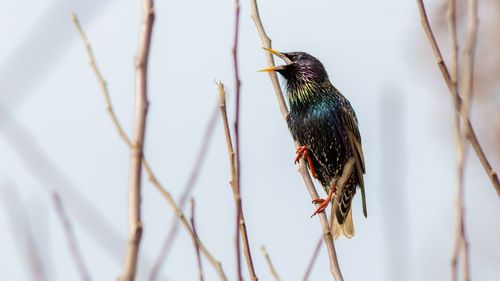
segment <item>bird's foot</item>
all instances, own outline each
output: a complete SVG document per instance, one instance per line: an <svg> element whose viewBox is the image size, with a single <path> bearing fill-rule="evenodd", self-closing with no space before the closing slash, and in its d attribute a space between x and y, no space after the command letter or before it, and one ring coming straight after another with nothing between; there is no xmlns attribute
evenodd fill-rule
<svg viewBox="0 0 500 281"><path fill-rule="evenodd" d="M321 198L317 198L312 200L312 203L316 204L320 204L311 216L311 218L318 214L318 213L322 212L327 208L328 204L332 201L333 197L333 195L335 192L335 187L333 183L332 181L332 183L328 195L325 199Z"/></svg>
<svg viewBox="0 0 500 281"><path fill-rule="evenodd" d="M324 211L327 207L331 200L332 199L328 197L324 199L322 198L318 198L313 200L312 202L316 204L320 203L319 204L321 205L319 205L311 216L311 218L318 214L319 213Z"/></svg>
<svg viewBox="0 0 500 281"><path fill-rule="evenodd" d="M296 152L296 156L294 162L296 163L298 162L300 158L302 158L307 161L311 175L315 178L317 178L317 175L313 165L312 158L309 152L309 150L307 146L298 146Z"/></svg>

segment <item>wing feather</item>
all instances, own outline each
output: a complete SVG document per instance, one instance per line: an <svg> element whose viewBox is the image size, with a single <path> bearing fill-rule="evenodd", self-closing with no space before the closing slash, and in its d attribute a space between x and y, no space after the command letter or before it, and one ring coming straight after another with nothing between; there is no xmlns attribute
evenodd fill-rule
<svg viewBox="0 0 500 281"><path fill-rule="evenodd" d="M367 211L365 189L364 181L365 167L364 153L363 152L361 142L361 137L359 132L357 118L351 106L347 100L345 100L346 104L344 105L343 116L344 121L347 126L347 135L349 142L350 147L352 154L355 158L355 166L361 192L362 197L363 213L366 218L367 216Z"/></svg>

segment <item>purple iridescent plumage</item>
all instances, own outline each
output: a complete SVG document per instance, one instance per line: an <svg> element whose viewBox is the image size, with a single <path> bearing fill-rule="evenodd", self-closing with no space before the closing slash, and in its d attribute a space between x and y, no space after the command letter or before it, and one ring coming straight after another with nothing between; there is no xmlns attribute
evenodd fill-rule
<svg viewBox="0 0 500 281"><path fill-rule="evenodd" d="M357 117L350 103L331 83L324 67L319 60L306 53L300 52L283 53L275 52L287 61L286 65L277 67L275 71L279 72L284 77L290 106L290 112L287 118L288 127L294 139L309 150L317 177L327 193L332 185L341 177L344 167L350 158L354 158L355 166L341 194L335 194L339 199L339 205L337 209L336 218L343 235L347 237L354 235L354 229L352 223L351 203L358 185L361 189L364 215L367 216L363 176L365 172L365 168ZM343 229L344 224L349 225Z"/></svg>

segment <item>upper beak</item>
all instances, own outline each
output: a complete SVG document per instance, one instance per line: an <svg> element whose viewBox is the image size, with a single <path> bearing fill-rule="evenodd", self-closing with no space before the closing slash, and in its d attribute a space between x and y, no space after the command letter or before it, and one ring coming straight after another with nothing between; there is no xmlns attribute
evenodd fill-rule
<svg viewBox="0 0 500 281"><path fill-rule="evenodd" d="M289 58L282 53L273 49L264 47L262 47L264 50L279 57L285 61L287 65L293 63ZM286 65L280 65L278 66L270 67L259 70L259 72L264 72L275 71L285 69Z"/></svg>

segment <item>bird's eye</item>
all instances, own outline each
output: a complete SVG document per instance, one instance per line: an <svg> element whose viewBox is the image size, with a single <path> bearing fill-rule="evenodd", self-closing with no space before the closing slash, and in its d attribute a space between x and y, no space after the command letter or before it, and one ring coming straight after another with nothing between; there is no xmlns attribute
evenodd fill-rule
<svg viewBox="0 0 500 281"><path fill-rule="evenodd" d="M294 61L295 61L296 56L292 54L288 53L287 55L286 53L286 57L291 60Z"/></svg>

